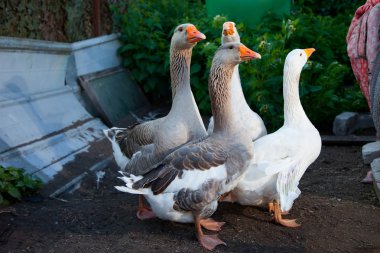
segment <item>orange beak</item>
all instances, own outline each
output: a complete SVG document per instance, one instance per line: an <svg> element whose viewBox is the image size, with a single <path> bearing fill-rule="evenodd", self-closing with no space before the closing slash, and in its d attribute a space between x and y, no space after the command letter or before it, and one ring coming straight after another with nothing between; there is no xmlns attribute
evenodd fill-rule
<svg viewBox="0 0 380 253"><path fill-rule="evenodd" d="M241 60L246 61L248 61L252 59L261 59L261 55L258 53L257 53L243 45L241 45L239 46L240 56Z"/></svg>
<svg viewBox="0 0 380 253"><path fill-rule="evenodd" d="M233 22L225 22L223 25L223 35L226 36L230 35L230 36L234 35L234 26Z"/></svg>
<svg viewBox="0 0 380 253"><path fill-rule="evenodd" d="M199 31L198 31L196 27L192 25L189 25L187 28L187 39L189 43L195 43L200 41L206 39L206 36L202 33Z"/></svg>
<svg viewBox="0 0 380 253"><path fill-rule="evenodd" d="M317 51L313 48L306 48L308 49L303 49L305 52L307 56L308 59L314 51Z"/></svg>

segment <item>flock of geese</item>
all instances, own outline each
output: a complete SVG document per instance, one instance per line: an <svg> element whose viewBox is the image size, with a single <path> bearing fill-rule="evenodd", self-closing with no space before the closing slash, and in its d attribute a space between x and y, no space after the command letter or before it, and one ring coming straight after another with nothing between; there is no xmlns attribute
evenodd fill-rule
<svg viewBox="0 0 380 253"><path fill-rule="evenodd" d="M198 240L205 249L212 250L218 245L225 244L216 234L204 234L202 228L212 231L220 231L225 222L216 222L211 217L216 210L220 201L236 202L242 205L259 206L267 206L276 223L289 227L300 226L295 220L285 219L282 216L288 213L294 201L301 194L298 186L300 179L310 164L316 160L321 150L321 141L320 134L307 117L300 102L299 91L299 78L304 65L315 49L295 49L287 55L284 66L283 81L284 111L284 125L275 132L268 135L263 121L258 114L252 111L245 100L240 80L238 67L240 63L261 58L260 54L256 53L242 44L234 22L223 23L221 45L215 53L209 76L208 86L211 103L212 115L207 131L203 123L190 87L190 67L192 51L198 42L207 38L192 24L182 24L175 28L171 41L170 52L170 70L172 94L172 106L167 116L125 128L113 128L103 131L111 142L115 159L121 170L123 186L115 186L120 191L139 195L139 205L136 216L141 220L157 217L161 219L185 223L194 223Z"/></svg>

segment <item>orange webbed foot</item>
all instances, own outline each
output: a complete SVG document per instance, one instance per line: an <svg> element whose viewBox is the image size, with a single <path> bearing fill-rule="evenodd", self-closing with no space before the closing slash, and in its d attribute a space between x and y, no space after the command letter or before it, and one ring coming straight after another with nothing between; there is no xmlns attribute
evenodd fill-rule
<svg viewBox="0 0 380 253"><path fill-rule="evenodd" d="M198 235L198 240L201 245L206 249L211 251L212 250L217 246L220 245L227 245L225 242L220 239L219 239L217 235L200 235L199 237Z"/></svg>
<svg viewBox="0 0 380 253"><path fill-rule="evenodd" d="M141 194L139 197L139 204L138 209L136 215L138 219L142 220L151 219L156 217L155 213L144 203L144 199L145 199Z"/></svg>
<svg viewBox="0 0 380 253"><path fill-rule="evenodd" d="M295 219L284 219L283 220L282 215L285 215L289 213L288 211L282 212L281 211L279 203L277 201L273 201L273 202L269 204L269 210L273 215L274 213L274 217L273 217L275 222L282 225L282 226L294 228L297 227L301 226L299 225L301 224L297 223Z"/></svg>
<svg viewBox="0 0 380 253"><path fill-rule="evenodd" d="M222 226L226 223L224 222L218 222L214 220L211 218L206 218L208 219L204 219L200 220L200 225L204 228L211 231L220 231Z"/></svg>

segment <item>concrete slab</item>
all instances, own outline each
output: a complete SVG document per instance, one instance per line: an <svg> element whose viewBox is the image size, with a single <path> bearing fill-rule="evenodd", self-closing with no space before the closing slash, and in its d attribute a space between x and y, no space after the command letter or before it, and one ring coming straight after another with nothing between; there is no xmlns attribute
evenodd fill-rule
<svg viewBox="0 0 380 253"><path fill-rule="evenodd" d="M321 135L321 137L323 145L362 145L376 141L376 140L375 136L367 136L349 135L345 136L327 135Z"/></svg>
<svg viewBox="0 0 380 253"><path fill-rule="evenodd" d="M369 164L375 159L380 157L380 141L376 141L376 142L369 143L363 146L362 149L362 157L365 164Z"/></svg>
<svg viewBox="0 0 380 253"><path fill-rule="evenodd" d="M375 191L380 202L380 158L378 158L372 161L371 166L372 175L374 180L373 180Z"/></svg>
<svg viewBox="0 0 380 253"><path fill-rule="evenodd" d="M98 119L91 119L84 122L79 122L70 128L58 132L43 138L42 139L9 149L7 151L0 153L0 163L4 166L13 166L23 168L29 173L33 174L41 178L46 183L53 179L56 174L61 171L64 165L74 159L79 154L87 151L89 143L104 139L104 136L101 130L106 128L102 122Z"/></svg>
<svg viewBox="0 0 380 253"><path fill-rule="evenodd" d="M27 172L39 176L45 183L51 181L64 167L68 163L80 155L86 152L92 142L96 142L104 138L101 130L107 128L100 120L93 117L83 106L80 101L79 87L76 82L78 74L88 73L120 65L120 60L116 52L118 45L117 35L110 35L72 44L6 37L0 37L0 100L0 163L4 166L14 166L24 168Z"/></svg>

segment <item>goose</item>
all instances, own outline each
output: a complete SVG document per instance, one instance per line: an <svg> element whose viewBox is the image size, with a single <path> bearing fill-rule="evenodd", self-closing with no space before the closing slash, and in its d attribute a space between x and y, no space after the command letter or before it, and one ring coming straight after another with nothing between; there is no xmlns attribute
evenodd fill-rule
<svg viewBox="0 0 380 253"><path fill-rule="evenodd" d="M286 214L291 208L295 200L301 193L298 187L299 182L308 167L316 160L320 153L321 149L321 138L318 131L309 120L301 104L299 93L299 80L302 69L308 59L315 49L311 48L307 49L295 49L288 54L285 61L283 84L284 108L284 124L280 129L273 133L260 138L253 143L253 147L254 157L246 173L238 183L236 187L223 201L237 202L242 205L246 205L259 206L268 205L270 211L274 216L274 221L279 224L289 227L295 227L300 225L295 220L283 219L281 214Z"/></svg>
<svg viewBox="0 0 380 253"><path fill-rule="evenodd" d="M262 58L259 54L249 49L241 43L227 43L219 47L214 56L209 77L209 90L211 102L212 113L214 117L215 125L212 134L204 138L184 145L174 151L147 173L143 175L137 176L123 172L120 178L125 182L125 186L115 186L119 191L135 194L143 194L148 201L154 213L161 219L185 223L195 223L196 232L199 243L206 249L213 250L217 245L226 244L215 235L205 235L201 227L218 232L224 223L215 221L209 217L216 211L218 199L221 195L232 190L243 173L253 155L252 142L242 130L237 116L232 109L231 88L231 80L233 71L236 64L256 58Z"/></svg>
<svg viewBox="0 0 380 253"><path fill-rule="evenodd" d="M206 131L190 87L190 67L192 51L193 47L200 41L206 38L193 24L186 23L180 25L175 28L171 41L170 52L170 71L173 101L170 111L166 117L161 118L130 127L125 129L115 128L104 131L105 135L111 141L115 159L119 167L126 172L136 175L141 175L147 172L149 168L161 160L176 147L192 140L199 139L207 135ZM138 218L143 219L153 218L154 214L145 204L141 196L137 213Z"/></svg>
<svg viewBox="0 0 380 253"><path fill-rule="evenodd" d="M239 116L240 124L244 127L244 131L246 131L249 133L252 140L255 140L267 134L267 131L263 121L258 114L251 110L245 99L242 88L240 79L238 65L234 69L232 79L232 91L231 89L233 109L235 113ZM228 21L223 24L222 36L221 40L223 44L231 42L240 42L240 37L237 31L235 22ZM207 131L209 135L212 133L214 125L213 117L211 116Z"/></svg>

